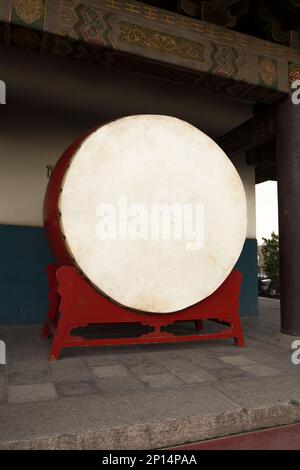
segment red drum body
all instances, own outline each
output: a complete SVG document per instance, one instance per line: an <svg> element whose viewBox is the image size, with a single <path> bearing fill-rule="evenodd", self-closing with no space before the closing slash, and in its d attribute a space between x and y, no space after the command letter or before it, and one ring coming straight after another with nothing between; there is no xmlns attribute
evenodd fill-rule
<svg viewBox="0 0 300 470"><path fill-rule="evenodd" d="M44 227L46 235L50 248L58 263L62 265L75 265L74 261L67 250L65 242L65 237L60 226L60 222L59 199L63 184L63 180L66 172L74 155L79 148L81 144L94 130L92 130L84 134L68 147L56 164L51 174L46 191L44 202Z"/></svg>

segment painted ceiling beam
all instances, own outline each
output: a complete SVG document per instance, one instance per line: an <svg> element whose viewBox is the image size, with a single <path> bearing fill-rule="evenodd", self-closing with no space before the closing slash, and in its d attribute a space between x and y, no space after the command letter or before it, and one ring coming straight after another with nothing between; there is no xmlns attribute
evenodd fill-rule
<svg viewBox="0 0 300 470"><path fill-rule="evenodd" d="M113 66L121 67L193 86L204 87L231 97L252 102L272 103L289 90L289 70L300 72L300 51L233 31L222 27L177 14L134 1L117 0L0 0L0 42L9 45L21 46L47 53L100 63L109 63Z"/></svg>

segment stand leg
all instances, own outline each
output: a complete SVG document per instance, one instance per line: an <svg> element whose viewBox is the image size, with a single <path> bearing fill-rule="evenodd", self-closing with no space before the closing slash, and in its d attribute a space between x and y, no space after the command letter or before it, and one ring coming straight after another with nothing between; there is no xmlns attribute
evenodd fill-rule
<svg viewBox="0 0 300 470"><path fill-rule="evenodd" d="M49 361L56 361L58 358L59 357L62 346L61 347L61 342L56 338L53 342L50 355L49 357Z"/></svg>
<svg viewBox="0 0 300 470"><path fill-rule="evenodd" d="M53 341L49 358L50 361L54 361L58 359L61 350L63 346L63 339L67 336L68 330L68 326L66 321L64 321L63 317L61 317L58 323L55 335Z"/></svg>
<svg viewBox="0 0 300 470"><path fill-rule="evenodd" d="M234 327L236 332L236 336L234 338L235 345L238 347L243 347L245 346L245 342L242 328L239 316L238 317L238 313L237 316L235 320L234 321Z"/></svg>
<svg viewBox="0 0 300 470"><path fill-rule="evenodd" d="M65 270L63 267L55 268L54 277L54 281L51 272L49 277L51 286L54 290L55 296L51 296L53 301L51 311L49 314L49 318L48 322L52 321L54 325L54 335L53 342L49 359L51 361L58 359L60 352L64 345L64 341L68 337L74 323L73 312L74 306L73 293L77 291L78 287L76 283L78 279L76 270L68 268ZM83 323L79 321L79 325Z"/></svg>

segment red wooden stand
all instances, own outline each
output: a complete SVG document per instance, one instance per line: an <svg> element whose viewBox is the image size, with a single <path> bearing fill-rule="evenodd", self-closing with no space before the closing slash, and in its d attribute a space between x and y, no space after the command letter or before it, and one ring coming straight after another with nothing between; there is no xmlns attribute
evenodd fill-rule
<svg viewBox="0 0 300 470"><path fill-rule="evenodd" d="M239 297L242 276L239 271L233 270L226 280L212 295L195 305L175 313L158 315L142 313L122 307L110 301L98 293L78 272L75 267L50 265L48 269L49 297L49 309L43 330L43 338L53 334L53 343L49 360L57 360L62 347L117 345L149 343L166 343L207 340L209 339L234 338L236 346L244 346L244 338L238 313ZM138 337L130 338L126 337L122 338L89 339L70 335L74 328L87 326L90 324L104 325L123 324L139 324L152 327L153 331ZM161 330L161 328L178 322L187 322L194 321L196 332L192 334L176 335ZM203 328L203 319L211 320L226 326L225 330L215 333L199 333Z"/></svg>

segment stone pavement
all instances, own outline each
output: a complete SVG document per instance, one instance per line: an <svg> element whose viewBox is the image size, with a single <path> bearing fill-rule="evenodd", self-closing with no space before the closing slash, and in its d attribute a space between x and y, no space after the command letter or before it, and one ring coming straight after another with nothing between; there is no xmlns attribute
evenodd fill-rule
<svg viewBox="0 0 300 470"><path fill-rule="evenodd" d="M199 343L69 349L64 349L60 360L51 363L47 361L50 343L40 338L41 326L11 327L0 327L0 336L7 344L7 366L0 366L0 449L65 449L83 449L154 448L165 447L290 423L300 422L300 365L293 365L291 361L291 343L295 338L279 334L279 301L272 299L260 299L260 317L244 318L243 323L247 346L243 348L234 347L232 340L222 340ZM215 328L213 324L206 322L210 329ZM179 327L189 329L190 325L186 324Z"/></svg>

